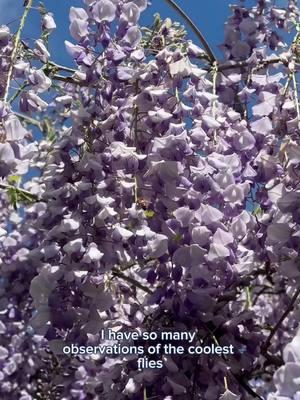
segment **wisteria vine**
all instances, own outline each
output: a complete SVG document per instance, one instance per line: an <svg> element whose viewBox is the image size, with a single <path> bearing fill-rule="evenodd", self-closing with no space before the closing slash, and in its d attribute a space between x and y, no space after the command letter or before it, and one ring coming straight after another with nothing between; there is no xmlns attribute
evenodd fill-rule
<svg viewBox="0 0 300 400"><path fill-rule="evenodd" d="M244 2L231 6L232 14L226 23L221 60L217 58L198 27L173 0L165 0L186 21L186 27L156 14L152 26L144 27L139 20L149 4L147 0L84 0L82 8L71 7L69 16L72 41L65 41L66 50L76 67L58 65L51 58L51 34L56 28L54 16L41 4L28 0L16 32L5 26L0 26L0 238L0 398L4 400L128 400L248 400L300 400L299 298L300 268L300 115L298 81L300 57L300 24L297 0L285 0L280 7L270 0L257 0L254 7ZM62 350L64 344L99 345L101 329L110 329L127 331L197 331L197 343L233 345L236 352L227 356L213 355L198 357L187 355L163 356L163 368L138 370L137 355L90 355L66 356ZM32 44L21 37L29 13L38 11L41 17L41 37ZM186 31L189 26L200 42L192 43Z"/></svg>

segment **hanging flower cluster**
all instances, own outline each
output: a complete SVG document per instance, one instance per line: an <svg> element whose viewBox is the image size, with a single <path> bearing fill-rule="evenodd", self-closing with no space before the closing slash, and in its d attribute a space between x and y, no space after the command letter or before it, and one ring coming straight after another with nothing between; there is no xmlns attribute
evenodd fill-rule
<svg viewBox="0 0 300 400"><path fill-rule="evenodd" d="M19 38L32 2L28 0L18 33L14 36L6 26L0 28L1 74L0 97L0 170L1 174L0 255L1 262L0 299L0 393L3 399L122 400L158 399L171 400L244 400L256 398L268 400L297 400L300 394L298 381L300 362L297 352L299 315L300 239L299 233L300 113L297 89L299 12L295 1L290 0L280 9L268 0L257 0L256 6L232 5L233 14L225 25L224 60L218 61L198 30L201 47L188 40L185 29L168 18L164 22L157 14L152 27L144 29L139 22L148 0L85 0L83 8L71 7L69 16L72 41L65 41L66 50L76 65L76 70L51 62L48 44L49 37L56 27L53 15L40 6L42 36L31 47ZM163 355L162 368L138 370L138 355L64 355L64 345L95 346L103 344L101 330L197 332L194 345L234 346L234 355ZM14 90L12 80L18 80L20 89ZM39 171L29 180L25 174Z"/></svg>

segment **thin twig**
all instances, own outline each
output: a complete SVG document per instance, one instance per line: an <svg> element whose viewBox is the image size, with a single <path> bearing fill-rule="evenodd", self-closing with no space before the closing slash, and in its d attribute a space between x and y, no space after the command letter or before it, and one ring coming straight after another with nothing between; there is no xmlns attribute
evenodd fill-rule
<svg viewBox="0 0 300 400"><path fill-rule="evenodd" d="M212 50L209 45L204 36L191 19L177 4L174 0L165 0L172 8L180 14L180 15L188 24L199 39L206 51L211 63L215 62L216 58Z"/></svg>
<svg viewBox="0 0 300 400"><path fill-rule="evenodd" d="M9 104L13 103L13 102L24 90L29 84L28 85L28 81L25 81L17 90L11 97L8 101Z"/></svg>
<svg viewBox="0 0 300 400"><path fill-rule="evenodd" d="M285 97L287 93L289 86L292 80L292 78L289 74L289 76L284 87L283 93L283 97Z"/></svg>
<svg viewBox="0 0 300 400"><path fill-rule="evenodd" d="M252 396L261 400L263 400L263 398L258 395L252 388L247 381L245 381L243 376L240 376L231 371L231 368L228 368L228 372L232 375L243 388ZM204 328L209 332L209 334L218 347L219 343L218 339L214 333L218 328L213 331L204 323L203 324ZM227 379L225 376L224 383L226 391L228 388L228 384ZM226 364L227 358L223 355L222 357Z"/></svg>
<svg viewBox="0 0 300 400"><path fill-rule="evenodd" d="M80 81L75 78L71 76L66 76L55 74L51 75L51 79L80 86L86 87L91 86L89 87L93 87L93 85L89 85L88 83L84 81ZM218 63L217 66L219 72L220 72L231 69L242 68L248 67L250 66L249 62L245 61L237 61L239 62L234 62L229 64L227 63ZM267 66L272 64L276 64L280 63L286 65L286 62L280 58L272 58L274 59L260 61L259 68L263 68ZM208 71L212 71L215 67L215 66L214 62L213 65L208 67L204 67L204 69ZM170 0L165 0L168 1Z"/></svg>
<svg viewBox="0 0 300 400"><path fill-rule="evenodd" d="M112 269L113 275L117 276L122 279L132 284L136 287L140 289L149 294L153 294L153 291L146 286L142 284L133 278L129 276L128 276L116 268L114 268Z"/></svg>
<svg viewBox="0 0 300 400"><path fill-rule="evenodd" d="M8 97L9 90L10 84L12 78L15 62L17 55L18 48L20 41L22 31L25 25L25 22L32 4L33 0L28 0L22 17L20 23L20 25L16 34L13 47L9 68L7 75L7 77L5 89L3 97L3 101L6 102Z"/></svg>
<svg viewBox="0 0 300 400"><path fill-rule="evenodd" d="M260 400L264 400L259 394L254 391L247 381L245 381L244 377L237 375L239 374L233 373L230 369L230 372L232 375L243 388L244 390L254 398L256 398Z"/></svg>
<svg viewBox="0 0 300 400"><path fill-rule="evenodd" d="M218 67L219 71L223 71L231 69L242 68L243 68L251 66L250 62L246 60L247 61L235 61L222 63L218 64ZM287 65L287 62L282 59L283 58L277 57L276 58L272 58L267 60L263 60L258 63L257 69L265 68L267 66L273 64L282 64ZM214 66L210 67L205 67L204 69L210 71L213 67Z"/></svg>
<svg viewBox="0 0 300 400"><path fill-rule="evenodd" d="M134 131L133 135L134 135L133 141L137 152L139 151L138 146L138 123L139 109L137 104L135 104L134 109ZM134 189L134 200L137 205L138 201L138 183L137 176L135 176L134 179L135 184ZM136 80L135 87L135 93L137 97L139 90L139 82L140 81Z"/></svg>
<svg viewBox="0 0 300 400"><path fill-rule="evenodd" d="M66 83L70 83L75 85L87 87L92 85L88 85L86 82L77 80L74 78L70 76L64 76L56 74L52 75L51 74L51 79L58 80L56 81L61 81Z"/></svg>
<svg viewBox="0 0 300 400"><path fill-rule="evenodd" d="M216 60L214 63L212 72L213 76L213 95L215 96L217 93L217 84L218 68L218 64ZM217 100L213 99L212 104L212 110L213 118L216 119L216 113L217 109L216 108L216 101ZM214 145L218 144L217 143L217 129L214 129L213 140Z"/></svg>
<svg viewBox="0 0 300 400"><path fill-rule="evenodd" d="M300 128L300 110L299 103L298 88L296 80L295 71L294 73L293 71L292 76L294 91L294 98L295 106L297 113L298 124L298 128Z"/></svg>
<svg viewBox="0 0 300 400"><path fill-rule="evenodd" d="M248 285L246 288L246 310L250 310L252 308L252 304L251 293L250 288Z"/></svg>
<svg viewBox="0 0 300 400"><path fill-rule="evenodd" d="M23 120L27 123L31 125L36 126L40 129L42 130L42 126L41 122L33 118L27 116L27 115L16 112L13 113L19 118Z"/></svg>
<svg viewBox="0 0 300 400"><path fill-rule="evenodd" d="M49 65L59 70L60 70L72 73L76 73L76 70L72 68L58 64L52 61L49 61L48 64Z"/></svg>
<svg viewBox="0 0 300 400"><path fill-rule="evenodd" d="M276 333L285 319L288 315L293 309L300 293L300 287L295 293L293 296L289 305L279 320L276 324L272 329L263 347L264 352L266 352L269 347L270 347L272 338L273 338Z"/></svg>

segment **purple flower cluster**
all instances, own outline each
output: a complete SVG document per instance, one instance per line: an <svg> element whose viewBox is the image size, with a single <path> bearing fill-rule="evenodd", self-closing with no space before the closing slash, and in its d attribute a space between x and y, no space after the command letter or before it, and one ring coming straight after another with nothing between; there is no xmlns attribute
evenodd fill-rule
<svg viewBox="0 0 300 400"><path fill-rule="evenodd" d="M71 7L69 18L73 43L65 41L66 50L77 66L75 71L51 62L47 39L56 26L53 15L41 9L42 38L36 41L32 49L21 41L13 69L9 60L14 56L16 43L7 27L0 27L1 74L0 133L1 210L0 219L0 254L1 264L0 295L0 398L14 400L48 399L138 400L142 399L187 400L247 400L252 398L290 400L299 400L299 307L298 302L300 237L299 232L300 114L297 88L299 12L295 0L286 1L285 8L275 7L272 1L258 0L254 7L232 6L233 14L225 26L224 61L211 60L212 56L190 41L180 25L157 17L152 28L143 29L139 23L142 12L147 8L147 0L84 0L85 8ZM65 344L99 346L103 329L154 331L197 331L197 344L233 345L236 353L221 357L216 354L196 357L188 354L162 356L163 368L138 370L137 355L119 355L65 356L62 349ZM39 169L39 175L21 185L22 177L32 167ZM20 84L20 92L7 91L13 76ZM295 34L292 44L284 44L282 30ZM39 129L44 137L37 141L29 130L31 124ZM20 214L15 210L21 204Z"/></svg>

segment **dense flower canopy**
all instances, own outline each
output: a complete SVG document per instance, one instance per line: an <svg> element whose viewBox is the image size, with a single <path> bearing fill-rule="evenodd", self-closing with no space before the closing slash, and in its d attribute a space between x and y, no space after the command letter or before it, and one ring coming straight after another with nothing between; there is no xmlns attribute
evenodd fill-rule
<svg viewBox="0 0 300 400"><path fill-rule="evenodd" d="M300 400L299 310L300 254L300 115L297 80L299 68L299 12L296 1L288 0L280 7L268 0L259 0L251 7L245 2L232 6L232 15L225 25L222 60L218 61L199 31L200 44L191 42L182 25L156 15L152 27L142 27L140 19L148 4L147 0L84 0L81 8L71 7L69 16L72 41L65 41L65 47L76 68L61 66L52 61L47 40L56 27L54 16L41 5L41 37L31 46L22 39L22 30L33 3L29 0L25 6L19 30L15 35L8 26L0 26L0 171L1 175L0 252L0 398L6 400L56 399L133 400L245 400L255 398L269 400ZM163 368L138 370L138 354L66 356L62 350L65 344L92 346L100 344L102 329L118 331L197 331L196 343L233 345L236 353L221 357L217 355L196 357L188 354L163 356ZM17 80L20 88L16 93L11 86L12 79Z"/></svg>

